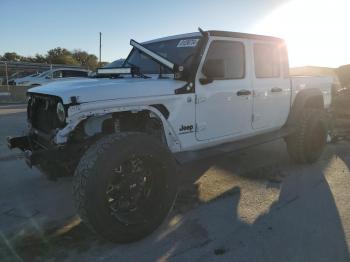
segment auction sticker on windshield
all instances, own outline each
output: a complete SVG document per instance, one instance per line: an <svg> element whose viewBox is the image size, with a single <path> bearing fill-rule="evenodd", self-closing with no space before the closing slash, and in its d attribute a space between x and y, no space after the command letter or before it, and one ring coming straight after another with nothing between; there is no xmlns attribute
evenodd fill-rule
<svg viewBox="0 0 350 262"><path fill-rule="evenodd" d="M177 46L177 48L188 47L195 47L197 44L199 40L200 39L182 39L184 40L180 40Z"/></svg>

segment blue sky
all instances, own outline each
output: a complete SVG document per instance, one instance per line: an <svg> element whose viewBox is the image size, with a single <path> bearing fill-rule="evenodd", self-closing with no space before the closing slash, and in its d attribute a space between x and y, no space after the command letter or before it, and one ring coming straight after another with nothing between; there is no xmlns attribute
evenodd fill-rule
<svg viewBox="0 0 350 262"><path fill-rule="evenodd" d="M218 0L214 1L206 0L182 0L170 1L164 0L130 1L106 0L102 1L76 0L45 1L41 0L26 1L22 0L0 0L0 6L1 14L0 19L1 31L0 54L10 51L14 51L22 55L32 55L45 52L49 49L59 46L71 49L79 48L98 55L98 32L102 31L103 39L102 59L106 61L110 61L127 55L130 49L129 41L130 37L140 41L168 35L197 31L198 25L204 29L216 29L251 32L255 24L283 1L279 0L248 0L242 1Z"/></svg>
<svg viewBox="0 0 350 262"><path fill-rule="evenodd" d="M126 56L130 50L129 39L133 38L140 42L164 36L196 31L199 26L205 29L213 29L273 35L286 38L292 66L306 65L335 66L350 63L350 32L348 26L348 11L350 7L350 0L192 0L178 0L174 1L162 0L131 0L127 1L115 0L51 0L0 0L0 19L1 33L0 40L0 54L11 51L24 55L44 54L48 50L59 46L69 49L82 49L94 54L98 55L99 32L103 32L102 61L112 61Z"/></svg>

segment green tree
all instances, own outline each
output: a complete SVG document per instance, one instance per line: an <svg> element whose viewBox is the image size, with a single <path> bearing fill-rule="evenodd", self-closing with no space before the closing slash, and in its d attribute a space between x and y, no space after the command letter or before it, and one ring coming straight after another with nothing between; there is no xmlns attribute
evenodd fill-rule
<svg viewBox="0 0 350 262"><path fill-rule="evenodd" d="M38 54L36 54L34 58L34 62L39 63L47 63L47 58L45 56Z"/></svg>
<svg viewBox="0 0 350 262"><path fill-rule="evenodd" d="M90 54L88 60L87 64L87 68L91 70L95 70L98 66L98 60L97 56L96 56L92 54Z"/></svg>
<svg viewBox="0 0 350 262"><path fill-rule="evenodd" d="M20 57L17 53L13 52L6 52L3 57L4 60L9 61L20 61L21 55Z"/></svg>
<svg viewBox="0 0 350 262"><path fill-rule="evenodd" d="M78 63L73 57L71 52L64 48L58 47L53 49L52 49L47 52L46 59L49 63L54 64L78 64Z"/></svg>
<svg viewBox="0 0 350 262"><path fill-rule="evenodd" d="M84 51L77 49L78 50L74 50L72 53L73 58L83 67L90 69L96 69L98 64L98 60L96 56L92 54L89 54L85 51Z"/></svg>
<svg viewBox="0 0 350 262"><path fill-rule="evenodd" d="M88 62L89 56L89 54L85 51L79 50L81 49L77 49L72 52L72 54L73 58L77 61L82 65L84 65Z"/></svg>
<svg viewBox="0 0 350 262"><path fill-rule="evenodd" d="M66 64L81 65L81 66L91 70L95 70L98 66L98 58L93 54L89 54L88 52L77 49L70 51L65 48L58 47L48 51L45 55L36 54L34 57L28 56L21 56L14 52L8 52L1 56L0 57L1 60L10 61L34 62L38 63L61 64Z"/></svg>
<svg viewBox="0 0 350 262"><path fill-rule="evenodd" d="M34 58L29 56L28 57L20 56L19 61L24 62L34 62Z"/></svg>

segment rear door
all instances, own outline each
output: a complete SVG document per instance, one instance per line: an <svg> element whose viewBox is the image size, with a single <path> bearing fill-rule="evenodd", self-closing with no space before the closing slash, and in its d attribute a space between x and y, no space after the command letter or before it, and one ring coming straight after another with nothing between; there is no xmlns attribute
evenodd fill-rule
<svg viewBox="0 0 350 262"><path fill-rule="evenodd" d="M251 131L252 98L251 100L252 90L249 65L246 61L250 59L249 42L244 39L240 39L222 38L218 37L216 38L211 38L204 56L205 57L200 66L196 81L196 139L201 140L216 139L224 137L232 137L238 134ZM201 83L200 79L205 77L202 71L203 66L210 61L219 61L223 62L224 68L224 75L214 77L212 82L208 83Z"/></svg>
<svg viewBox="0 0 350 262"><path fill-rule="evenodd" d="M285 46L278 42L271 42L253 41L252 45L254 70L253 79L253 106L252 127L255 129L273 129L283 126L288 116L290 108L290 102L291 90L288 72L288 66L285 49Z"/></svg>

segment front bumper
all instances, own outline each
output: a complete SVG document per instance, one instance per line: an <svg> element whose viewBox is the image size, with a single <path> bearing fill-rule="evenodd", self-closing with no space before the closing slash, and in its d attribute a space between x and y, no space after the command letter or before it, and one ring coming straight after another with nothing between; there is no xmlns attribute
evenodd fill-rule
<svg viewBox="0 0 350 262"><path fill-rule="evenodd" d="M44 159L44 161L48 159L56 159L62 151L62 147L57 146L48 149L46 148L39 148L35 142L33 140L31 136L23 136L19 137L7 137L7 145L9 149L19 148L20 150L24 152L25 161L28 166L31 167L40 164Z"/></svg>
<svg viewBox="0 0 350 262"><path fill-rule="evenodd" d="M23 151L25 151L30 148L30 140L28 136L23 136L21 137L7 137L7 145L9 149L19 148L20 149Z"/></svg>

